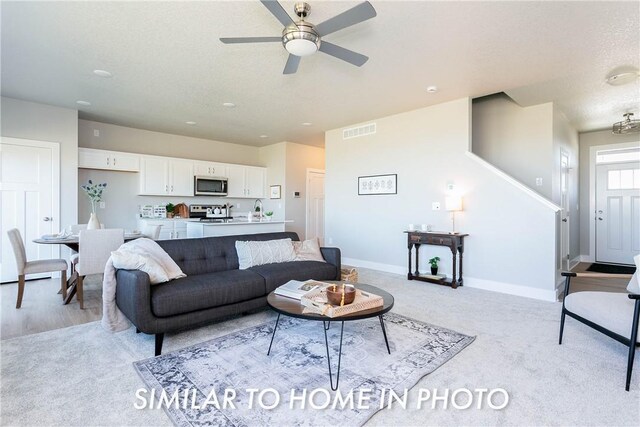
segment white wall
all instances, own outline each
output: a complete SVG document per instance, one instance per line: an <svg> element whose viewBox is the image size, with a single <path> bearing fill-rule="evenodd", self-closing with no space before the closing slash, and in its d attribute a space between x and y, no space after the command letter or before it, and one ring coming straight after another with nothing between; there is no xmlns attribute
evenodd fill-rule
<svg viewBox="0 0 640 427"><path fill-rule="evenodd" d="M466 98L393 116L377 119L377 134L348 140L342 140L342 128L326 132L326 242L341 248L345 262L406 274L407 246L405 231L409 223L434 225L436 230L450 230L450 216L446 211L431 211L431 203L436 200L443 204L448 183L454 183L456 189L463 197L464 211L457 215L457 230L468 234L465 253L465 285L486 288L551 300L555 298L555 212L543 201L500 175L483 161L467 154L471 136L471 102ZM398 173L398 194L386 196L357 196L357 176ZM427 270L426 258L438 254L443 260L441 267L445 273L451 274L450 253L446 248L422 248L422 270Z"/></svg>
<svg viewBox="0 0 640 427"><path fill-rule="evenodd" d="M256 166L261 166L259 159L259 151L257 147L243 145L151 131L84 120L78 120L78 139L80 147L110 150L200 160L206 160ZM94 136L94 130L99 130L99 137Z"/></svg>
<svg viewBox="0 0 640 427"><path fill-rule="evenodd" d="M611 132L611 128L599 131L589 132L579 134L579 146L580 150L579 161L580 203L582 207L580 213L580 254L586 257L590 255L594 257L596 254L590 254L590 227L593 216L589 209L591 197L595 197L595 189L590 187L590 148L594 146L619 144L624 143L635 143L640 144L640 138L638 134L615 135Z"/></svg>
<svg viewBox="0 0 640 427"><path fill-rule="evenodd" d="M60 222L61 226L77 223L77 191L78 185L77 168L78 126L77 111L69 109L10 98L1 97L1 136L56 142L60 144L60 187L61 202Z"/></svg>
<svg viewBox="0 0 640 427"><path fill-rule="evenodd" d="M294 143L286 142L286 180L285 191L282 193L286 203L286 218L295 221L286 225L286 230L296 232L302 238L306 238L306 171L308 168L315 169L325 169L325 152L324 148L315 147ZM301 197L295 198L294 192L299 192Z"/></svg>
<svg viewBox="0 0 640 427"><path fill-rule="evenodd" d="M474 99L472 104L473 126L473 152L537 192L551 200L553 193L552 173L553 103L547 103L523 108L506 95L501 93L494 95ZM542 186L536 186L536 178L542 178Z"/></svg>

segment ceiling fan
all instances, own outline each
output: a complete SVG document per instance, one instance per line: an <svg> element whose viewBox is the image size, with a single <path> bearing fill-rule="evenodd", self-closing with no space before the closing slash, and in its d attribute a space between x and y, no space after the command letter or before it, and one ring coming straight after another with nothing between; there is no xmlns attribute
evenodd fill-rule
<svg viewBox="0 0 640 427"><path fill-rule="evenodd" d="M321 40L323 37L376 16L376 11L370 3L366 1L346 11L315 26L304 19L310 14L310 4L303 2L295 3L294 10L299 19L296 23L276 0L259 0L285 27L282 32L282 36L272 37L219 38L224 44L247 43L282 42L289 55L283 74L294 74L297 70L301 57L310 55L320 51L357 66L361 66L370 58L366 56L328 42Z"/></svg>

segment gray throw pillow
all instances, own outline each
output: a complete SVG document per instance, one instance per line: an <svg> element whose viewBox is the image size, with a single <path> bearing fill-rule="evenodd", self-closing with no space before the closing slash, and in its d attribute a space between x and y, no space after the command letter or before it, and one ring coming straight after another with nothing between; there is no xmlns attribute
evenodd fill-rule
<svg viewBox="0 0 640 427"><path fill-rule="evenodd" d="M255 266L267 264L291 261L295 260L295 253L291 238L286 239L263 241L236 241L235 245L239 262L239 269L246 269Z"/></svg>

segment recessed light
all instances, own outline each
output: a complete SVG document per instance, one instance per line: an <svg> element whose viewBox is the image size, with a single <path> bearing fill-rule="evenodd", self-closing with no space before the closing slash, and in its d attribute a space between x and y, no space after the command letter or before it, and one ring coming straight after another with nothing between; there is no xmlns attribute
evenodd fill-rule
<svg viewBox="0 0 640 427"><path fill-rule="evenodd" d="M76 104L83 106L91 106L91 103L87 101L82 100L78 100L77 102L76 100Z"/></svg>
<svg viewBox="0 0 640 427"><path fill-rule="evenodd" d="M438 87L436 86L428 86L430 87L426 87L428 88L426 89L428 93L436 93L438 91Z"/></svg>
<svg viewBox="0 0 640 427"><path fill-rule="evenodd" d="M613 74L607 77L606 81L609 85L618 86L627 84L633 82L639 78L639 72L624 72Z"/></svg>
<svg viewBox="0 0 640 427"><path fill-rule="evenodd" d="M93 70L93 73L98 76L105 78L110 78L113 76L112 73L109 72L105 70L95 69L97 70Z"/></svg>
<svg viewBox="0 0 640 427"><path fill-rule="evenodd" d="M303 125L301 126L310 126L313 124L309 122L305 122L301 124Z"/></svg>
<svg viewBox="0 0 640 427"><path fill-rule="evenodd" d="M192 126L196 125L197 123L194 121L186 121L185 124Z"/></svg>
<svg viewBox="0 0 640 427"><path fill-rule="evenodd" d="M261 135L258 137L265 139L263 138L268 138L268 135L263 135L265 134Z"/></svg>
<svg viewBox="0 0 640 427"><path fill-rule="evenodd" d="M234 108L236 105L234 103L228 102L226 102L222 104L225 107L230 108Z"/></svg>

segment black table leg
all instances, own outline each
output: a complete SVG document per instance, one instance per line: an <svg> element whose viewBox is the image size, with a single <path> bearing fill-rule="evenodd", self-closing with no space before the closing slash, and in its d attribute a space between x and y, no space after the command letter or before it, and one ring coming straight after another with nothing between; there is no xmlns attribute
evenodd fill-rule
<svg viewBox="0 0 640 427"><path fill-rule="evenodd" d="M325 322L323 322L324 326L325 326L325 330L331 329L330 328L331 321L327 321L325 325Z"/></svg>
<svg viewBox="0 0 640 427"><path fill-rule="evenodd" d="M278 313L278 315L275 326L273 332L270 344L267 355L270 355L270 352L275 335L278 325L280 317L280 313Z"/></svg>
<svg viewBox="0 0 640 427"><path fill-rule="evenodd" d="M343 341L344 321L341 322L340 344L339 349L338 362L337 369L335 387L333 383L333 378L331 366L331 361L329 351L327 332L328 328L326 324L327 322L323 321L324 332L325 336L325 341L327 356L328 367L329 371L330 383L332 391L337 391L339 382L341 362L341 354Z"/></svg>
<svg viewBox="0 0 640 427"><path fill-rule="evenodd" d="M390 354L390 349L388 341L385 327L383 317L384 316L380 315L379 318L383 334L386 346L389 354Z"/></svg>

